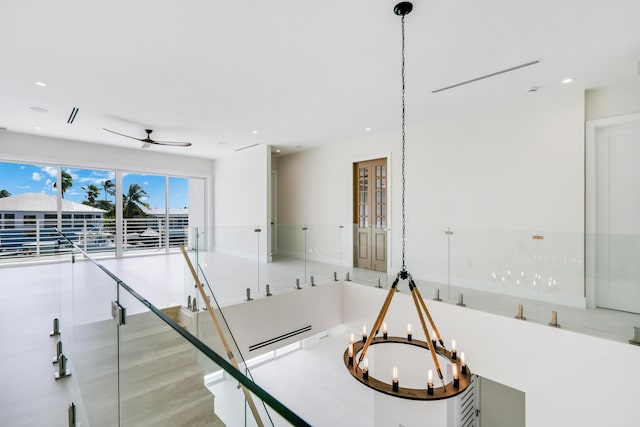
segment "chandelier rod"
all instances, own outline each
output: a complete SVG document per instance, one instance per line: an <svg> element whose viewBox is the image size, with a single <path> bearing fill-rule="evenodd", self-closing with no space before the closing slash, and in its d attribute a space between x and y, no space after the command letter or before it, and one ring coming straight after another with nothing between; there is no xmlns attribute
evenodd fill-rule
<svg viewBox="0 0 640 427"><path fill-rule="evenodd" d="M406 225L405 202L405 190L406 186L405 169L405 142L406 138L405 127L405 17L404 13L401 17L401 41L401 85L402 97L401 95L402 103L402 164L401 168L402 176L402 253L402 272L406 271L405 251L406 241Z"/></svg>

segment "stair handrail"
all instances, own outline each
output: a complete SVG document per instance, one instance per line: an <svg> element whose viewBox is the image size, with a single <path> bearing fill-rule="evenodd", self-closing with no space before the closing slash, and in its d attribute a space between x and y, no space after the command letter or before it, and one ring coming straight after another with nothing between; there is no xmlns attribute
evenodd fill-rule
<svg viewBox="0 0 640 427"><path fill-rule="evenodd" d="M295 426L307 427L311 425L254 382L229 362L222 356L217 353L195 336L181 326L117 276L103 265L98 262L56 227L56 232L66 241L89 261L101 270L108 276L116 282L118 293L117 297L119 300L119 289L121 287L134 297L176 332L189 342L193 346L235 379L244 387L254 394L273 409L288 422Z"/></svg>

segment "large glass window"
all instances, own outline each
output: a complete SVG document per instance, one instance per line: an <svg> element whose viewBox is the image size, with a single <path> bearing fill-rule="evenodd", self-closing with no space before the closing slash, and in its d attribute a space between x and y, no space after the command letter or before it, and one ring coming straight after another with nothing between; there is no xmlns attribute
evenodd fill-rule
<svg viewBox="0 0 640 427"><path fill-rule="evenodd" d="M62 228L66 235L86 251L113 254L115 250L115 172L107 170L73 168L64 166L61 170L61 191L64 201L62 207Z"/></svg>
<svg viewBox="0 0 640 427"><path fill-rule="evenodd" d="M159 175L147 175L132 173L125 173L122 178L123 194L123 242L125 251L159 250L163 248L166 235L166 177Z"/></svg>
<svg viewBox="0 0 640 427"><path fill-rule="evenodd" d="M56 243L59 238L55 231L59 226L69 238L88 251L114 254L117 244L122 244L125 251L167 251L181 244L188 245L189 226L190 222L189 200L193 179L131 172L122 172L122 200L116 203L116 187L119 183L115 171L77 168L70 166L23 164L0 161L0 249L4 255L8 254L41 256L44 252L31 250ZM120 226L116 224L116 212L121 210L123 219L121 242L116 241L116 233ZM204 223L204 211L197 214L198 222ZM204 210L204 204L199 200L195 205ZM60 248L56 247L48 253L58 253Z"/></svg>

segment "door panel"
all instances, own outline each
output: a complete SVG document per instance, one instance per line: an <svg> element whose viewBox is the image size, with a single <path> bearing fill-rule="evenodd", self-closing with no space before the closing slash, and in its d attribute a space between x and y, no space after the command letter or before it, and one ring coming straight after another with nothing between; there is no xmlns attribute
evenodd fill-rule
<svg viewBox="0 0 640 427"><path fill-rule="evenodd" d="M372 161L360 162L354 165L354 219L356 234L354 253L354 263L356 267L386 272L386 239L387 217L387 170L386 159L377 159Z"/></svg>
<svg viewBox="0 0 640 427"><path fill-rule="evenodd" d="M371 168L370 162L363 162L357 164L355 168L356 176L356 206L355 219L357 236L356 243L354 263L356 267L363 268L371 268L371 252L370 248L371 242L370 236L371 232L369 225L370 210L369 201L369 193L370 189L369 182L369 176Z"/></svg>
<svg viewBox="0 0 640 427"><path fill-rule="evenodd" d="M616 126L602 130L597 137L597 158L596 162L597 174L596 204L597 208L596 271L596 285L597 305L601 307L640 313L640 224L637 219L640 215L640 193L637 189L637 184L640 180L640 170L637 166L637 161L640 157L640 124Z"/></svg>
<svg viewBox="0 0 640 427"><path fill-rule="evenodd" d="M367 263L369 259L369 246L370 248L369 239L369 234L368 229L364 231L359 233L358 252L358 257L363 263Z"/></svg>

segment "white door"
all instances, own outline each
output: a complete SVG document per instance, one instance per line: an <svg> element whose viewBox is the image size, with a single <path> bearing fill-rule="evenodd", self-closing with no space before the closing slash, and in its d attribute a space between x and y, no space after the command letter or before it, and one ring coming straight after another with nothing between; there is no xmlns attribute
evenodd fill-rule
<svg viewBox="0 0 640 427"><path fill-rule="evenodd" d="M595 247L595 269L596 305L600 307L632 312L640 314L640 123L630 123L599 128L596 134L595 191L595 235L593 240Z"/></svg>

